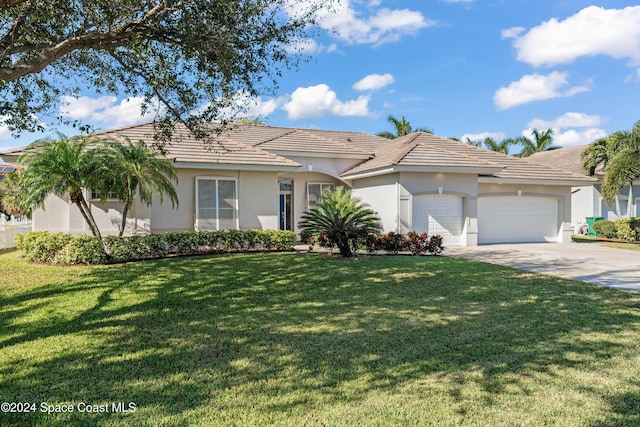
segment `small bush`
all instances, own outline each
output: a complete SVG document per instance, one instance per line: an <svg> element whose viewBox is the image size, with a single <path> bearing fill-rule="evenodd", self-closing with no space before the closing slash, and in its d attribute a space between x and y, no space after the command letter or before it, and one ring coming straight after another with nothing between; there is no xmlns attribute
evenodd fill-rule
<svg viewBox="0 0 640 427"><path fill-rule="evenodd" d="M638 218L632 218L630 219L619 219L614 222L617 238L626 242L630 242L632 243L640 240L640 228L638 228L640 225L638 222Z"/></svg>
<svg viewBox="0 0 640 427"><path fill-rule="evenodd" d="M58 264L105 264L108 258L102 241L98 238L93 236L82 235L73 238L69 240L66 246L59 251L53 259L51 263Z"/></svg>
<svg viewBox="0 0 640 427"><path fill-rule="evenodd" d="M147 235L136 235L127 237L107 236L104 240L106 250L111 262L119 263L124 262L165 257L168 253L166 239L164 235L160 234L151 234Z"/></svg>
<svg viewBox="0 0 640 427"><path fill-rule="evenodd" d="M51 263L57 255L69 242L72 238L70 235L62 233L51 233L47 231L36 231L17 236L16 241L17 248L23 251L26 259L33 262L40 262Z"/></svg>
<svg viewBox="0 0 640 427"><path fill-rule="evenodd" d="M600 220L595 222L592 226L593 230L599 235L601 235L607 238L611 238L612 239L617 237L616 227L614 222L607 220Z"/></svg>
<svg viewBox="0 0 640 427"><path fill-rule="evenodd" d="M373 233L369 233L364 244L368 253L373 253L379 251L385 251L390 254L396 254L404 250L409 251L412 255L435 254L440 254L444 248L442 244L443 237L439 235L430 236L425 232L419 234L416 232L412 231L404 235L393 232L380 235Z"/></svg>
<svg viewBox="0 0 640 427"><path fill-rule="evenodd" d="M199 253L201 245L200 242L200 237L198 232L169 232L164 234L168 251L174 253L181 255L191 255Z"/></svg>

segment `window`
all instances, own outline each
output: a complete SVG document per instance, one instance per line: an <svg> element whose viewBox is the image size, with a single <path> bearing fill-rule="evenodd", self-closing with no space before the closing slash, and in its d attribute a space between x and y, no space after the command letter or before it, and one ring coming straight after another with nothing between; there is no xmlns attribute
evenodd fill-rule
<svg viewBox="0 0 640 427"><path fill-rule="evenodd" d="M117 193L115 192L109 192L109 194L105 201L119 201L120 199ZM92 190L89 191L90 196L90 200L100 200L100 197L96 191Z"/></svg>
<svg viewBox="0 0 640 427"><path fill-rule="evenodd" d="M212 178L205 177L201 178L196 178L196 222L195 226L196 230L217 230L235 228L239 227L238 221L237 202L237 185L235 179L223 178Z"/></svg>
<svg viewBox="0 0 640 427"><path fill-rule="evenodd" d="M331 183L307 183L307 208L310 209L314 207L317 202L321 199L322 195L325 191L334 189L335 185Z"/></svg>

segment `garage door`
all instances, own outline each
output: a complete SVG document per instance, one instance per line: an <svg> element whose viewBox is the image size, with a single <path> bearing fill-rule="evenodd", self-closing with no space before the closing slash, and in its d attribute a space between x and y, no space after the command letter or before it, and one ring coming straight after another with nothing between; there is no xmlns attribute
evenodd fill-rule
<svg viewBox="0 0 640 427"><path fill-rule="evenodd" d="M440 195L424 195L413 197L412 220L413 230L419 232L426 232L431 235L435 235L439 234L443 236L443 243L446 245L460 245L462 233L462 198L456 196Z"/></svg>
<svg viewBox="0 0 640 427"><path fill-rule="evenodd" d="M479 197L478 202L478 243L516 243L557 241L559 231L558 226L558 201L554 199L531 197L517 197Z"/></svg>

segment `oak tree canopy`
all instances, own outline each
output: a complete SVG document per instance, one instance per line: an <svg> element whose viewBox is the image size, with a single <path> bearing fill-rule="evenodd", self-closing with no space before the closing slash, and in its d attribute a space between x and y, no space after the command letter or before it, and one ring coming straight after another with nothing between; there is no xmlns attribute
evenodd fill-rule
<svg viewBox="0 0 640 427"><path fill-rule="evenodd" d="M84 88L92 88L100 93L144 97L143 109L158 108L157 120L166 127L174 119L196 127L198 123L217 119L219 110L228 106L229 100L239 94L254 96L274 88L282 71L296 64L301 56L292 54L305 38L320 9L329 7L330 2L319 0L0 0L0 124L7 126L16 135L24 131L33 131L39 128L38 114L58 114L60 97L79 95Z"/></svg>

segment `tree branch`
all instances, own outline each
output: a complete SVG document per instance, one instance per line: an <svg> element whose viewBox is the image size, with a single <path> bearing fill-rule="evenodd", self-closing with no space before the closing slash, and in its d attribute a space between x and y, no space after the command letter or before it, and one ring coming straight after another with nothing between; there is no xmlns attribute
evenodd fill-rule
<svg viewBox="0 0 640 427"><path fill-rule="evenodd" d="M167 8L164 2L155 6L139 19L126 25L120 30L114 33L110 32L95 32L79 36L68 38L53 44L38 44L17 46L14 50L7 47L3 57L13 54L29 52L39 52L35 56L5 67L0 67L0 81L11 82L27 75L40 72L47 66L68 54L76 50L90 48L98 50L111 50L116 47L126 44L133 36L145 33L145 24Z"/></svg>
<svg viewBox="0 0 640 427"><path fill-rule="evenodd" d="M5 11L24 3L28 1L29 0L0 0L0 11Z"/></svg>

